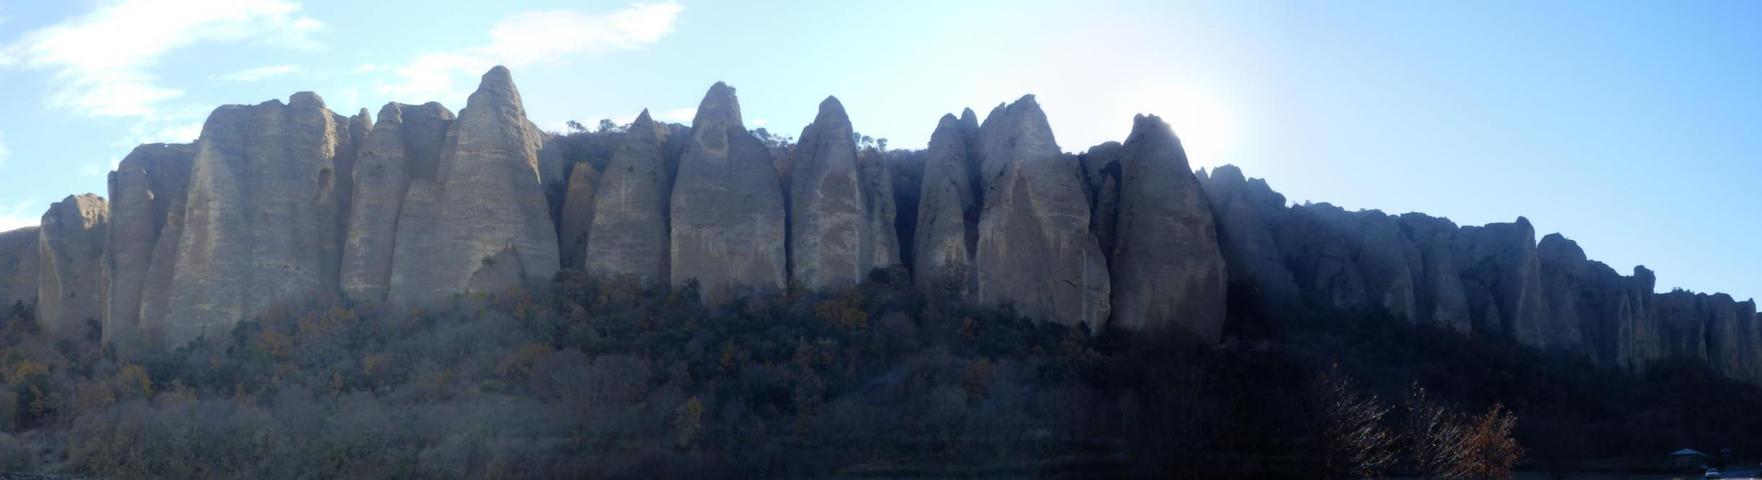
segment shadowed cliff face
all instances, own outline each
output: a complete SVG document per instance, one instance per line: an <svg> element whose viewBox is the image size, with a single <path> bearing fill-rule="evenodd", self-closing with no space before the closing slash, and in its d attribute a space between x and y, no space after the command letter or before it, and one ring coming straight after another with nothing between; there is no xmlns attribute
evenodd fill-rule
<svg viewBox="0 0 1762 480"><path fill-rule="evenodd" d="M939 119L926 152L909 152L898 171L884 151L857 148L852 120L836 98L827 98L797 144L762 141L744 127L734 88L718 83L707 92L691 127L657 124L644 112L628 129L545 136L531 124L508 70L491 69L458 117L439 104L386 104L376 119L337 116L310 92L279 102L217 108L194 145L141 145L110 175L110 201L86 194L55 204L37 228L0 233L0 308L34 305L47 331L83 336L96 319L104 340L126 356L181 345L201 336L221 334L274 306L344 295L354 301L419 305L465 294L497 292L568 269L648 283L698 283L712 304L744 293L854 286L875 269L900 264L902 244L910 244L911 274L920 287L991 305L1010 305L1023 317L1143 336L1170 332L1207 343L1222 339L1229 289L1244 289L1254 308L1282 320L1324 310L1436 325L1468 335L1495 336L1636 371L1673 359L1697 360L1732 378L1762 383L1762 330L1754 302L1691 292L1654 293L1655 275L1640 266L1624 277L1557 233L1539 239L1528 220L1469 227L1414 212L1397 216L1320 204L1291 205L1267 184L1230 166L1194 175L1176 133L1154 115L1137 117L1130 137L1071 154L1059 148L1044 114L1031 96L995 109L982 123L971 110Z"/></svg>

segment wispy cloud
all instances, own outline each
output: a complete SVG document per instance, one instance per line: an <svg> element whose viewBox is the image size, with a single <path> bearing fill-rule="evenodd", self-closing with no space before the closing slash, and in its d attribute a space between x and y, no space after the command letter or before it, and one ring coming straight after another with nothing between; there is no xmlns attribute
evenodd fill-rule
<svg viewBox="0 0 1762 480"><path fill-rule="evenodd" d="M688 124L695 118L696 107L681 107L660 112L657 118L662 121L669 122Z"/></svg>
<svg viewBox="0 0 1762 480"><path fill-rule="evenodd" d="M0 65L15 64L26 68L51 70L56 85L46 98L50 105L80 115L104 117L148 117L156 114L164 102L184 94L181 90L161 85L152 70L166 54L205 42L255 43L290 48L316 48L312 33L322 28L322 23L301 13L299 4L285 0L122 0L104 3L83 15L26 33L14 43L0 48Z"/></svg>
<svg viewBox="0 0 1762 480"><path fill-rule="evenodd" d="M253 68L212 77L213 79L237 82L255 82L274 77L286 75L297 72L300 68L296 65L272 65Z"/></svg>
<svg viewBox="0 0 1762 480"><path fill-rule="evenodd" d="M3 133L0 133L0 171L4 171L11 152L5 143L5 138Z"/></svg>
<svg viewBox="0 0 1762 480"><path fill-rule="evenodd" d="M382 93L408 101L415 101L462 96L461 79L469 79L498 64L515 68L557 62L576 55L640 49L653 44L673 31L676 20L685 7L669 1L661 3L635 4L613 12L592 13L570 10L531 11L514 14L504 18L491 28L488 44L459 51L426 53L400 66L364 65L358 70L364 72L388 71L396 79L378 86Z"/></svg>

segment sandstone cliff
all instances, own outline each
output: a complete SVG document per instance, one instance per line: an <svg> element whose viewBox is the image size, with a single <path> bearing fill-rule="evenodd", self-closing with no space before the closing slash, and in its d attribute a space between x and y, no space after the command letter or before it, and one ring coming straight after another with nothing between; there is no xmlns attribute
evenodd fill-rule
<svg viewBox="0 0 1762 480"><path fill-rule="evenodd" d="M538 170L539 135L527 120L521 98L508 70L498 66L483 75L481 83L450 127L442 150L436 183L413 185L406 199L406 211L401 214L394 249L390 294L393 302L414 303L443 299L451 295L472 292L491 292L519 285L529 279L548 279L559 270L561 262L555 229Z"/></svg>
<svg viewBox="0 0 1762 480"><path fill-rule="evenodd" d="M837 98L829 97L821 103L815 121L804 129L791 156L792 170L789 209L789 258L791 281L799 287L819 289L856 285L873 269L899 263L893 226L892 191L884 164L874 156L865 154L860 162L851 122Z"/></svg>
<svg viewBox="0 0 1762 480"><path fill-rule="evenodd" d="M697 279L706 299L715 302L729 299L741 291L778 291L786 287L786 211L774 162L765 146L745 129L734 89L720 82L712 86L699 106L692 127L690 139L681 158L670 202L670 275L675 285Z"/></svg>
<svg viewBox="0 0 1762 480"><path fill-rule="evenodd" d="M652 121L645 109L630 127L608 164L593 197L591 227L585 251L585 270L592 274L611 277L629 276L643 283L666 281L668 277L668 206L671 183L666 164L664 145L670 131Z"/></svg>
<svg viewBox="0 0 1762 480"><path fill-rule="evenodd" d="M17 306L32 307L36 304L37 292L39 248L38 247L39 227L27 227L0 233L0 312Z"/></svg>
<svg viewBox="0 0 1762 480"><path fill-rule="evenodd" d="M944 115L932 135L927 150L920 190L915 241L913 270L919 284L945 286L963 294L971 293L976 289L973 265L973 252L976 243L980 206L977 194L977 180L972 169L973 131L952 115Z"/></svg>
<svg viewBox="0 0 1762 480"><path fill-rule="evenodd" d="M389 290L399 221L411 185L418 181L432 183L437 179L441 149L454 115L439 103L428 103L420 106L391 103L381 108L376 122L360 148L359 158L353 169L353 193L340 276L341 287L345 294L358 301L384 301Z"/></svg>
<svg viewBox="0 0 1762 480"><path fill-rule="evenodd" d="M1112 324L1129 331L1179 330L1210 343L1221 338L1225 312L1226 267L1219 248L1212 210L1190 168L1185 151L1166 123L1154 116L1138 116L1121 154L1119 203L1112 260Z"/></svg>
<svg viewBox="0 0 1762 480"><path fill-rule="evenodd" d="M102 262L109 220L109 212L106 200L93 194L66 197L62 202L53 203L41 219L38 242L39 254L37 321L46 334L71 338L86 335L88 322L101 322L106 306L107 287Z"/></svg>
<svg viewBox="0 0 1762 480"><path fill-rule="evenodd" d="M143 305L164 305L167 300L169 277L162 274L163 280L149 283L148 276L156 263L160 270L168 272L174 259L180 227L171 223L181 220L187 194L189 177L196 150L192 144L148 144L135 148L109 176L110 221L105 251L104 266L109 285L107 312L104 319L103 336L105 342L114 345L123 353L138 353L150 347L143 315ZM147 299L149 291L156 295L151 300Z"/></svg>
<svg viewBox="0 0 1762 480"><path fill-rule="evenodd" d="M1090 229L1090 207L1078 164L1063 157L1042 111L1032 96L1025 96L1013 104L997 106L979 128L980 183L984 192L974 261L977 278L976 300L990 304L1013 304L1019 313L1032 318L1075 325L1083 322L1098 330L1109 319L1111 287L1105 257Z"/></svg>

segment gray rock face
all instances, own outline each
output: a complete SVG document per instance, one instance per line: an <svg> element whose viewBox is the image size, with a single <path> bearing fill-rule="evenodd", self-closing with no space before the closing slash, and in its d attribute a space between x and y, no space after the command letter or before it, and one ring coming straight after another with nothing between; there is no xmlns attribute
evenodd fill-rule
<svg viewBox="0 0 1762 480"><path fill-rule="evenodd" d="M143 321L143 306L147 304L162 305L167 301L168 285L148 282L149 271L156 262L162 270L168 270L174 261L180 226L170 225L174 218L180 221L187 197L189 176L196 149L192 144L147 144L133 150L109 176L110 219L104 264L109 284L108 307L103 330L104 342L116 346L121 353L131 354L144 351L158 343L149 344L147 326ZM162 324L155 322L155 339L160 339ZM146 297L149 290L158 293L150 302ZM163 283L170 280L161 274Z"/></svg>
<svg viewBox="0 0 1762 480"><path fill-rule="evenodd" d="M596 201L596 189L602 174L589 162L579 162L571 170L561 211L559 238L563 267L581 270L584 266L590 231L594 221Z"/></svg>
<svg viewBox="0 0 1762 480"><path fill-rule="evenodd" d="M1448 220L1409 212L1399 217L1398 222L1402 230L1413 243L1418 254L1415 271L1415 297L1420 317L1436 325L1454 329L1460 332L1469 332L1473 326L1466 294L1453 252L1457 226Z"/></svg>
<svg viewBox="0 0 1762 480"><path fill-rule="evenodd" d="M57 337L76 338L85 335L87 322L101 321L105 313L107 291L102 259L108 232L108 205L104 198L91 194L68 197L52 205L42 218L39 232L38 321L44 332Z"/></svg>
<svg viewBox="0 0 1762 480"><path fill-rule="evenodd" d="M224 106L211 114L198 141L168 301L165 307L164 343L174 347L204 335L223 335L237 322L278 303L307 302L336 293L341 254L339 227L347 210L347 192L337 192L337 179L352 175L349 161L338 157L351 150L349 121L328 111L319 96L305 92L295 94L286 105L276 100L253 106Z"/></svg>
<svg viewBox="0 0 1762 480"><path fill-rule="evenodd" d="M1323 203L1296 206L1290 212L1285 223L1274 227L1278 243L1283 247L1287 263L1298 286L1311 304L1341 311L1352 311L1367 307L1369 294L1356 259L1356 250L1349 244L1342 218L1348 215L1345 211L1332 205Z"/></svg>
<svg viewBox="0 0 1762 480"><path fill-rule="evenodd" d="M690 140L681 158L670 202L670 274L675 285L696 278L708 302L726 301L743 290L776 291L786 286L786 214L783 198L772 158L764 145L744 128L734 88L717 82L706 95L693 122Z"/></svg>
<svg viewBox="0 0 1762 480"><path fill-rule="evenodd" d="M814 290L855 285L873 269L898 263L897 236L892 227L894 217L890 175L878 155L863 155L860 161L850 120L837 98L829 97L821 103L815 121L804 129L792 156L789 251L791 279L795 285Z"/></svg>
<svg viewBox="0 0 1762 480"><path fill-rule="evenodd" d="M1092 328L1104 325L1110 311L1111 283L1104 255L1090 229L1090 211L1079 165L1062 157L1045 117L1031 95L1012 104L998 107L985 120L979 132L981 184L984 191L975 254L978 302L993 304L1012 303L1020 314L1033 318L1071 324L1088 323ZM1128 324L1144 325L1128 319Z"/></svg>
<svg viewBox="0 0 1762 480"><path fill-rule="evenodd" d="M9 309L20 304L28 308L36 305L39 255L38 240L40 227L27 227L0 233L0 309Z"/></svg>
<svg viewBox="0 0 1762 480"><path fill-rule="evenodd" d="M497 290L519 285L529 279L548 279L561 268L556 229L552 223L539 172L538 151L542 139L526 118L521 99L508 70L497 66L484 75L479 86L451 126L440 156L440 172L434 185L413 181L399 225L393 260L390 294L392 302L407 303L440 300L454 294Z"/></svg>
<svg viewBox="0 0 1762 480"><path fill-rule="evenodd" d="M977 229L981 209L977 195L977 180L973 175L971 151L975 139L970 136L973 130L964 126L962 121L951 115L943 115L931 137L925 159L915 237L915 253L913 271L920 286L945 286L963 295L972 293L976 287L973 264L973 253L978 237Z"/></svg>
<svg viewBox="0 0 1762 480"><path fill-rule="evenodd" d="M1555 322L1548 316L1540 281L1540 270L1533 227L1521 216L1515 223L1495 223L1480 227L1464 227L1458 232L1454 249L1457 264L1462 274L1471 313L1476 319L1476 325L1490 331L1501 332L1524 344L1536 347L1574 349L1580 341L1576 329L1570 328L1567 321Z"/></svg>
<svg viewBox="0 0 1762 480"><path fill-rule="evenodd" d="M601 175L592 206L593 216L585 253L585 269L589 274L607 277L630 276L644 283L667 281L668 277L668 205L671 186L663 147L670 132L666 128L655 124L645 109L632 125Z"/></svg>
<svg viewBox="0 0 1762 480"><path fill-rule="evenodd" d="M1149 115L1136 117L1132 134L1124 144L1112 284L1113 325L1132 331L1179 329L1204 341L1215 342L1221 337L1225 313L1226 271L1217 236L1211 207L1192 172L1180 142L1161 119Z"/></svg>
<svg viewBox="0 0 1762 480"><path fill-rule="evenodd" d="M1087 184L1088 200L1090 204L1090 229L1111 266L1113 261L1112 255L1116 252L1116 221L1119 217L1120 193L1125 147L1117 142L1108 142L1092 147L1077 159L1082 168Z"/></svg>
<svg viewBox="0 0 1762 480"><path fill-rule="evenodd" d="M436 179L440 153L454 115L436 102L419 106L390 103L380 109L377 122L359 149L359 157L353 169L353 194L340 277L341 287L346 295L358 301L380 302L385 300L389 288L399 220L411 184L416 181L432 182Z"/></svg>
<svg viewBox="0 0 1762 480"><path fill-rule="evenodd" d="M1270 225L1282 223L1287 210L1285 197L1272 190L1262 179L1249 179L1234 165L1225 165L1200 178L1216 217L1220 248L1225 257L1230 281L1254 285L1256 291L1263 301L1273 305L1284 305L1296 302L1301 298L1294 279L1285 264L1280 246L1275 239Z"/></svg>

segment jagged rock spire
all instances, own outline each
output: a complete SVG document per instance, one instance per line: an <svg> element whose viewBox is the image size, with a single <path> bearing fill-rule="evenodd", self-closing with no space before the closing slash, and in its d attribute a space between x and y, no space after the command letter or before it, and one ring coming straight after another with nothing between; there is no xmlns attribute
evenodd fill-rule
<svg viewBox="0 0 1762 480"><path fill-rule="evenodd" d="M1122 149L1120 201L1113 258L1113 324L1123 329L1136 331L1181 330L1203 341L1214 342L1222 335L1226 274L1209 203L1193 174L1180 141L1160 118L1146 115L1135 118L1133 130Z"/></svg>
<svg viewBox="0 0 1762 480"><path fill-rule="evenodd" d="M786 213L776 170L768 149L744 128L734 88L718 81L708 92L697 110L690 139L680 161L670 204L670 275L676 284L696 279L710 301L724 300L743 290L776 291L786 286Z"/></svg>
<svg viewBox="0 0 1762 480"><path fill-rule="evenodd" d="M892 226L892 193L885 170L874 172L860 163L852 126L843 106L835 97L827 97L820 105L816 120L804 129L793 153L790 213L790 266L792 283L805 288L816 289L854 285L863 279L870 270L898 263L897 235ZM882 162L875 160L863 163L873 166Z"/></svg>
<svg viewBox="0 0 1762 480"><path fill-rule="evenodd" d="M668 207L670 187L664 150L666 127L655 124L646 108L632 124L602 174L593 201L593 216L585 254L585 270L591 274L605 277L630 276L644 283L668 280Z"/></svg>

